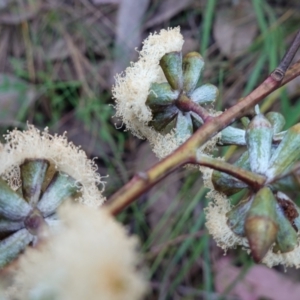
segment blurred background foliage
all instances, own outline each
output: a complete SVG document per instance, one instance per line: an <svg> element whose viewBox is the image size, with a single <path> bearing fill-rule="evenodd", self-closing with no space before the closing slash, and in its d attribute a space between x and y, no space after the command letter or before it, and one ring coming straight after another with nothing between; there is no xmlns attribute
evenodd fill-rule
<svg viewBox="0 0 300 300"><path fill-rule="evenodd" d="M101 175L107 175L106 196L110 195L128 181L135 172L143 170L157 162L147 143L137 139L125 131L120 120L115 119L111 89L115 74L125 69L137 56L136 47L141 50L141 42L151 32L169 27L180 26L185 39L183 52L198 51L206 58L204 80L219 86L220 94L216 107L220 110L229 107L259 84L277 64L299 28L300 12L300 1L264 0L208 0L164 0L0 0L0 128L1 134L14 127L25 128L28 121L40 128L49 127L51 133L68 131L68 138L84 149L91 158L96 156ZM150 299L240 299L244 300L267 299L299 299L300 287L296 282L300 279L299 271L291 269L284 274L281 267L271 270L263 266L254 265L250 257L240 249L228 251L226 258L207 234L203 209L207 204L206 191L202 186L200 173L195 170L181 169L170 176L137 201L119 216L120 221L141 238L141 248L148 266L151 285ZM300 120L300 79L296 79L285 87L279 89L262 102L262 111L274 110L282 112L287 119L286 128ZM231 156L235 148L223 147L217 155ZM295 59L300 60L300 52Z"/></svg>

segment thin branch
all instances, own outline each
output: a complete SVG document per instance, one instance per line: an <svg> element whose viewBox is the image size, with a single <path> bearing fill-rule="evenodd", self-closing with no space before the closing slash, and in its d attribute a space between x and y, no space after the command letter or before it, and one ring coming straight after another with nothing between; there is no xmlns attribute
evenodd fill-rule
<svg viewBox="0 0 300 300"><path fill-rule="evenodd" d="M281 83L281 87L282 86L289 82L295 78L299 76L300 72L299 73L300 65L300 60L299 60L291 66L288 70L286 74Z"/></svg>
<svg viewBox="0 0 300 300"><path fill-rule="evenodd" d="M293 59L300 46L300 30L299 30L291 45L278 66L273 73L276 76L278 76L282 79L283 78Z"/></svg>
<svg viewBox="0 0 300 300"><path fill-rule="evenodd" d="M252 187L252 189L256 191L260 189L264 184L266 181L266 177L252 172L228 163L222 160L218 160L208 156L202 155L197 157L197 162L199 165L208 167L225 173L231 175L236 178L242 181L251 187Z"/></svg>
<svg viewBox="0 0 300 300"><path fill-rule="evenodd" d="M203 107L194 102L184 94L181 94L181 95L177 101L176 100L176 105L180 110L188 112L191 111L195 113L205 122L211 119L213 117L211 116L210 116L208 111Z"/></svg>

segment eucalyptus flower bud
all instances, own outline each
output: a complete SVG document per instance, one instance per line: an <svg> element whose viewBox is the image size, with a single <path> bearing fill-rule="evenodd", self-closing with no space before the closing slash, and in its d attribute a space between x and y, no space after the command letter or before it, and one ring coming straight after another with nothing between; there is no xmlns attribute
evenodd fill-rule
<svg viewBox="0 0 300 300"><path fill-rule="evenodd" d="M48 186L46 190L43 194L38 204L37 203L37 208L44 214L42 215L48 216L54 213L57 208L63 201L76 194L81 186L80 183L76 183L76 180L69 175L61 172L60 173L56 172Z"/></svg>
<svg viewBox="0 0 300 300"><path fill-rule="evenodd" d="M248 212L245 223L245 230L247 238L249 242L251 251L253 258L256 262L260 262L266 254L273 243L275 242L278 231L278 227L276 215L276 200L272 192L268 187L263 187L265 188L260 189L255 196L251 206Z"/></svg>
<svg viewBox="0 0 300 300"><path fill-rule="evenodd" d="M33 205L37 204L42 191L42 185L47 171L49 167L49 162L44 159L39 159L31 160L27 159L20 167L21 172L22 188L22 193L24 198L29 204Z"/></svg>
<svg viewBox="0 0 300 300"><path fill-rule="evenodd" d="M278 133L283 129L286 122L285 123L285 119L282 114L281 114L277 112L271 111L273 112L269 112L265 115L266 117L272 125L273 131L274 134Z"/></svg>
<svg viewBox="0 0 300 300"><path fill-rule="evenodd" d="M190 95L191 100L195 103L200 105L207 104L214 102L217 97L218 93L218 91L216 87L214 85L210 84L205 84L195 89Z"/></svg>
<svg viewBox="0 0 300 300"><path fill-rule="evenodd" d="M243 189L248 187L247 184L232 176L225 173L214 170L212 174L212 181L214 188L218 191L223 193L228 196L232 195ZM234 164L234 165L247 170L250 170L249 154L246 150L241 156Z"/></svg>
<svg viewBox="0 0 300 300"><path fill-rule="evenodd" d="M184 57L183 62L183 88L187 95L191 95L191 94L194 90L195 89L198 82L204 65L204 61L202 57L199 53L195 52L190 52Z"/></svg>
<svg viewBox="0 0 300 300"><path fill-rule="evenodd" d="M246 145L246 137L245 139L246 132L245 130L237 128L230 126L229 126L222 130L221 133L220 144L225 145L239 145L243 146Z"/></svg>
<svg viewBox="0 0 300 300"><path fill-rule="evenodd" d="M273 130L269 121L261 114L255 116L249 124L246 133L246 137L247 145L249 153L249 158L251 171L259 174L263 174L267 169L269 165L269 161L271 156L271 151L273 134Z"/></svg>
<svg viewBox="0 0 300 300"><path fill-rule="evenodd" d="M239 203L226 214L227 218L227 224L234 233L240 236L245 236L245 220L254 198L253 195L251 195L246 197L246 199L241 200Z"/></svg>
<svg viewBox="0 0 300 300"><path fill-rule="evenodd" d="M278 234L277 232L276 242L272 250L276 253L276 252L285 253L294 250L297 245L297 233L295 229L292 225L291 223L286 217L282 208L278 203L277 206L277 224L279 225Z"/></svg>
<svg viewBox="0 0 300 300"><path fill-rule="evenodd" d="M281 174L291 166L295 162L300 158L300 123L299 123L288 129L283 139L271 157L268 169L266 172L266 176L269 178L273 178Z"/></svg>
<svg viewBox="0 0 300 300"><path fill-rule="evenodd" d="M181 90L182 88L183 83L182 72L182 53L178 51L176 51L165 54L160 61L160 65L165 75L168 82L173 90Z"/></svg>
<svg viewBox="0 0 300 300"><path fill-rule="evenodd" d="M160 83L162 84L153 83L151 86L151 90L146 102L146 103L151 109L153 114L153 118L149 123L153 128L159 132L166 132L164 133L170 132L172 128L176 127L177 116L179 111L175 104L175 101L179 95L179 91L173 91L171 87L168 83ZM165 128L168 127L168 130Z"/></svg>
<svg viewBox="0 0 300 300"><path fill-rule="evenodd" d="M151 86L149 95L147 99L146 104L153 112L161 112L165 111L167 107L173 104L174 105L175 104L175 100L177 99L179 95L179 91L175 90L172 89L169 83L153 83Z"/></svg>
<svg viewBox="0 0 300 300"><path fill-rule="evenodd" d="M13 221L3 218L1 219L0 220L0 231L1 233L5 233L9 232L16 231L24 227L24 225L23 221Z"/></svg>
<svg viewBox="0 0 300 300"><path fill-rule="evenodd" d="M30 205L23 200L19 195L19 194L12 190L6 182L0 178L0 216L1 216L9 220L15 221L22 220L27 216L31 209Z"/></svg>
<svg viewBox="0 0 300 300"><path fill-rule="evenodd" d="M64 136L52 136L46 131L41 133L31 125L28 130L23 132L15 130L6 135L6 143L0 153L0 269L19 255L29 244L38 242L44 237L45 233L57 227L59 221L55 217L58 207L67 200L79 201L93 207L98 207L104 200L97 186L101 181L99 174L95 173L96 167L93 161L88 160L84 152L68 142Z"/></svg>
<svg viewBox="0 0 300 300"><path fill-rule="evenodd" d="M190 115L186 113L183 113L179 112L177 119L176 130L177 134L176 135L177 140L181 143L183 142L192 135L193 131L193 127L192 120Z"/></svg>
<svg viewBox="0 0 300 300"><path fill-rule="evenodd" d="M15 232L3 240L0 241L0 269L6 265L18 256L20 252L26 248L32 241L33 240L33 236L31 235L27 229L23 228Z"/></svg>

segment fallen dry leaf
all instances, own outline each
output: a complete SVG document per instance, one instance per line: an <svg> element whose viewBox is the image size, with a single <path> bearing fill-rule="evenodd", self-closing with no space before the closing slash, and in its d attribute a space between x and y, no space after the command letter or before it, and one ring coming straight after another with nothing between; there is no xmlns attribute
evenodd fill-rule
<svg viewBox="0 0 300 300"><path fill-rule="evenodd" d="M92 0L91 2L94 4L98 5L101 4L118 4L122 1L120 0Z"/></svg>
<svg viewBox="0 0 300 300"><path fill-rule="evenodd" d="M243 276L241 276L241 269L232 265L229 258L222 258L215 263L215 287L218 293L224 293L229 286L233 285L232 289L229 291L228 295L237 296L242 300L258 300L263 298L275 300L284 300L282 299L296 300L300 300L300 285L292 281L275 270L262 265L255 265L249 269L249 271Z"/></svg>
<svg viewBox="0 0 300 300"><path fill-rule="evenodd" d="M239 55L245 51L251 44L256 34L257 30L257 23L255 19L255 15L253 11L252 5L247 1L239 1L238 4L233 7L226 6L219 8L216 12L216 17L215 22L213 28L213 34L217 44L222 54L229 58L233 58Z"/></svg>
<svg viewBox="0 0 300 300"><path fill-rule="evenodd" d="M164 1L160 1L160 5L154 15L150 20L146 22L145 27L146 28L152 27L156 25L160 24L167 20L168 20L189 6L192 1L190 0L181 1L173 0L168 0Z"/></svg>
<svg viewBox="0 0 300 300"><path fill-rule="evenodd" d="M30 1L16 1L9 6L6 6L4 11L0 13L0 23L10 25L17 25L22 23L23 22L33 19L39 12L42 6L42 1L38 0L34 0Z"/></svg>
<svg viewBox="0 0 300 300"><path fill-rule="evenodd" d="M57 39L56 39L48 49L46 49L45 58L47 60L62 60L67 58L70 56L70 52L67 46L67 44L65 40L61 38Z"/></svg>
<svg viewBox="0 0 300 300"><path fill-rule="evenodd" d="M127 67L130 61L134 59L137 53L134 49L139 46L141 42L142 26L143 19L150 0L138 0L138 6L136 0L124 0L120 2L117 20L116 40L115 47L115 60L114 67L112 73L112 77L117 73L119 73Z"/></svg>

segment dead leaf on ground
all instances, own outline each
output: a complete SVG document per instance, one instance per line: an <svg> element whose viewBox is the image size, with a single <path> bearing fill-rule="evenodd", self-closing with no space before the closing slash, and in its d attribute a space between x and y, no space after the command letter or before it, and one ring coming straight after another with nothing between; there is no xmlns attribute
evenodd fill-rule
<svg viewBox="0 0 300 300"><path fill-rule="evenodd" d="M222 54L230 58L234 58L244 52L252 43L257 31L257 24L252 6L248 1L239 1L238 4L233 7L226 6L219 8L216 12L216 16L213 28L213 34L217 44Z"/></svg>
<svg viewBox="0 0 300 300"><path fill-rule="evenodd" d="M6 8L7 8L7 7L9 4L10 0L1 0L0 3L0 9L2 10Z"/></svg>
<svg viewBox="0 0 300 300"><path fill-rule="evenodd" d="M153 16L150 20L146 22L145 27L146 28L152 27L156 25L160 24L167 20L168 20L189 6L192 1L192 0L179 1L175 0L167 0L165 1L160 1L160 4L157 10Z"/></svg>
<svg viewBox="0 0 300 300"><path fill-rule="evenodd" d="M150 0L139 0L138 6L136 0L123 0L120 4L118 12L117 21L116 39L114 53L115 51L115 60L114 67L112 71L111 82L113 82L113 76L117 73L119 73L127 67L130 61L134 59L137 53L134 49L139 46L141 42L142 26L143 19Z"/></svg>
<svg viewBox="0 0 300 300"><path fill-rule="evenodd" d="M40 0L33 0L31 1L15 1L15 2L8 5L0 14L0 23L10 25L17 25L22 23L23 22L33 19L39 12L42 6L42 1Z"/></svg>
<svg viewBox="0 0 300 300"><path fill-rule="evenodd" d="M264 298L275 300L289 299L290 300L299 300L300 290L300 286L275 270L262 265L255 265L249 269L249 271L239 279L242 270L232 265L229 258L222 258L215 263L215 287L218 293L224 293L227 289L227 288L233 284L233 287L228 294L229 295L237 296L242 300L258 300Z"/></svg>
<svg viewBox="0 0 300 300"><path fill-rule="evenodd" d="M49 49L46 49L45 58L47 60L62 60L68 58L70 55L69 49L68 49L66 41L64 39L60 38L55 41L54 42L50 47Z"/></svg>
<svg viewBox="0 0 300 300"><path fill-rule="evenodd" d="M103 4L118 4L122 1L120 0L92 0L92 3L96 5Z"/></svg>

